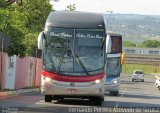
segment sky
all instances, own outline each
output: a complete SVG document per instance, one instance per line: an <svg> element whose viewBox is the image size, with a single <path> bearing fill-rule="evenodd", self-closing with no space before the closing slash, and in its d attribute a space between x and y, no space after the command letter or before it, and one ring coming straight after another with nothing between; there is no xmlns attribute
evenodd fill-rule
<svg viewBox="0 0 160 113"><path fill-rule="evenodd" d="M75 4L76 8L76 11L96 12L99 13L107 13L111 12L117 14L117 13L124 14L134 14L151 15L160 15L160 0L50 0L53 5L54 9L57 10L64 10L67 6L67 5L71 4Z"/></svg>

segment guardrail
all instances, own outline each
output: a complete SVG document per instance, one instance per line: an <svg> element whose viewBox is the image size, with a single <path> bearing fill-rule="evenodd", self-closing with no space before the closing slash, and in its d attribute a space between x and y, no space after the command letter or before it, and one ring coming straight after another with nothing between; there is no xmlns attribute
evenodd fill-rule
<svg viewBox="0 0 160 113"><path fill-rule="evenodd" d="M147 55L125 55L125 59L127 64L141 64L156 65L160 65L160 57L159 56Z"/></svg>

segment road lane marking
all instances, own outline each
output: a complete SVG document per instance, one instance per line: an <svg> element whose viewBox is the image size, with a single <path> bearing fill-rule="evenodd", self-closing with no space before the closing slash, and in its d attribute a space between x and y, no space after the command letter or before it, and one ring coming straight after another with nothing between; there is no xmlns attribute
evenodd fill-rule
<svg viewBox="0 0 160 113"><path fill-rule="evenodd" d="M44 105L50 106L63 107L79 107L77 108L82 107L95 107L91 105L87 105L89 104L86 105L80 104L76 104L76 105L73 103L69 104L71 103L65 104L67 103L57 103L58 101L57 100L50 102L46 102L43 100L41 100L37 102L36 101L35 105L41 105L46 106Z"/></svg>

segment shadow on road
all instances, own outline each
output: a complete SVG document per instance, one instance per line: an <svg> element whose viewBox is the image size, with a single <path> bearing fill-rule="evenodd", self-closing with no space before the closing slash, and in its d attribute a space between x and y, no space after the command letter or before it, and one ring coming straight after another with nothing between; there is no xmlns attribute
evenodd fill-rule
<svg viewBox="0 0 160 113"><path fill-rule="evenodd" d="M70 112L70 108L66 107L61 108L63 107L58 107L48 106L46 107L32 107L18 108L18 111L16 112L20 113L18 112L23 113L69 113Z"/></svg>
<svg viewBox="0 0 160 113"><path fill-rule="evenodd" d="M102 106L101 107L89 106L85 107L81 106L77 106L76 107L73 103L75 103L75 102L77 103L81 101L79 100L73 100L75 101L71 100L73 101L72 105L73 104L73 106L54 106L38 107L31 107L21 108L17 111L23 113L40 113L38 112L43 113L68 113L72 112L74 113L78 112L80 113L84 112L85 109L89 109L91 111L95 113L102 113L101 111L93 111L95 110L93 109L97 109L101 110L109 108L112 110L117 110L114 108L121 108L121 110L123 110L122 108L129 108L134 110L138 110L138 112L149 112L146 110L151 110L148 108L150 108L156 112L158 111L156 110L160 110L160 105L158 104L148 104L141 102L142 103L134 102L126 102L120 101L117 107L115 106L117 102L113 101L104 101ZM62 104L66 103L69 104L70 103L68 99L67 102L66 101L67 100L63 100L66 102L61 103ZM84 102L83 105L86 105L85 101L82 102ZM89 113L91 113L90 111Z"/></svg>
<svg viewBox="0 0 160 113"><path fill-rule="evenodd" d="M160 96L156 96L148 95L142 94L144 95L140 94L142 95L134 94L123 94L123 97L132 98L138 98L151 99L160 99Z"/></svg>
<svg viewBox="0 0 160 113"><path fill-rule="evenodd" d="M59 100L54 102L54 104L59 104L72 105L77 106L75 105L80 106L78 105L87 106L94 106L94 102L91 101L87 99L62 99L64 100Z"/></svg>
<svg viewBox="0 0 160 113"><path fill-rule="evenodd" d="M127 80L121 80L121 84L136 84L134 82Z"/></svg>
<svg viewBox="0 0 160 113"><path fill-rule="evenodd" d="M129 84L127 85L132 84L137 84L135 83L139 84L137 83L150 84L154 84L156 82L152 81L143 81L145 82L140 81L136 80L138 81L125 80L121 80L121 84Z"/></svg>

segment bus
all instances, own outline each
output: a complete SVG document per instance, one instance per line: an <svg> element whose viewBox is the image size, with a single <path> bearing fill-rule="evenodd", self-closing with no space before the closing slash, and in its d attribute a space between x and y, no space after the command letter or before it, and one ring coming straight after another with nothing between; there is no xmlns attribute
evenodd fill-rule
<svg viewBox="0 0 160 113"><path fill-rule="evenodd" d="M97 105L101 105L104 100L104 93L105 88L104 86L106 74L105 75L106 65L107 59L106 58L107 54L111 52L111 48L113 44L110 37L107 37L106 26L106 20L103 14L95 13L82 12L56 11L52 11L47 18L44 31L41 32L38 37L38 49L41 49L42 51L43 66L41 74L41 92L44 96L45 102L51 102L52 100L56 100L68 98L77 98L88 99L92 101Z"/></svg>
<svg viewBox="0 0 160 113"><path fill-rule="evenodd" d="M105 90L106 94L108 92L112 95L117 96L119 93L120 80L120 76L122 65L123 63L124 65L124 54L122 52L122 36L120 34L116 33L108 33L108 34L111 38L112 40L116 40L114 44L118 44L116 45L120 44L119 47L118 46L115 47L118 47L117 50L113 45L111 53L107 54L107 60L106 77L105 86Z"/></svg>

